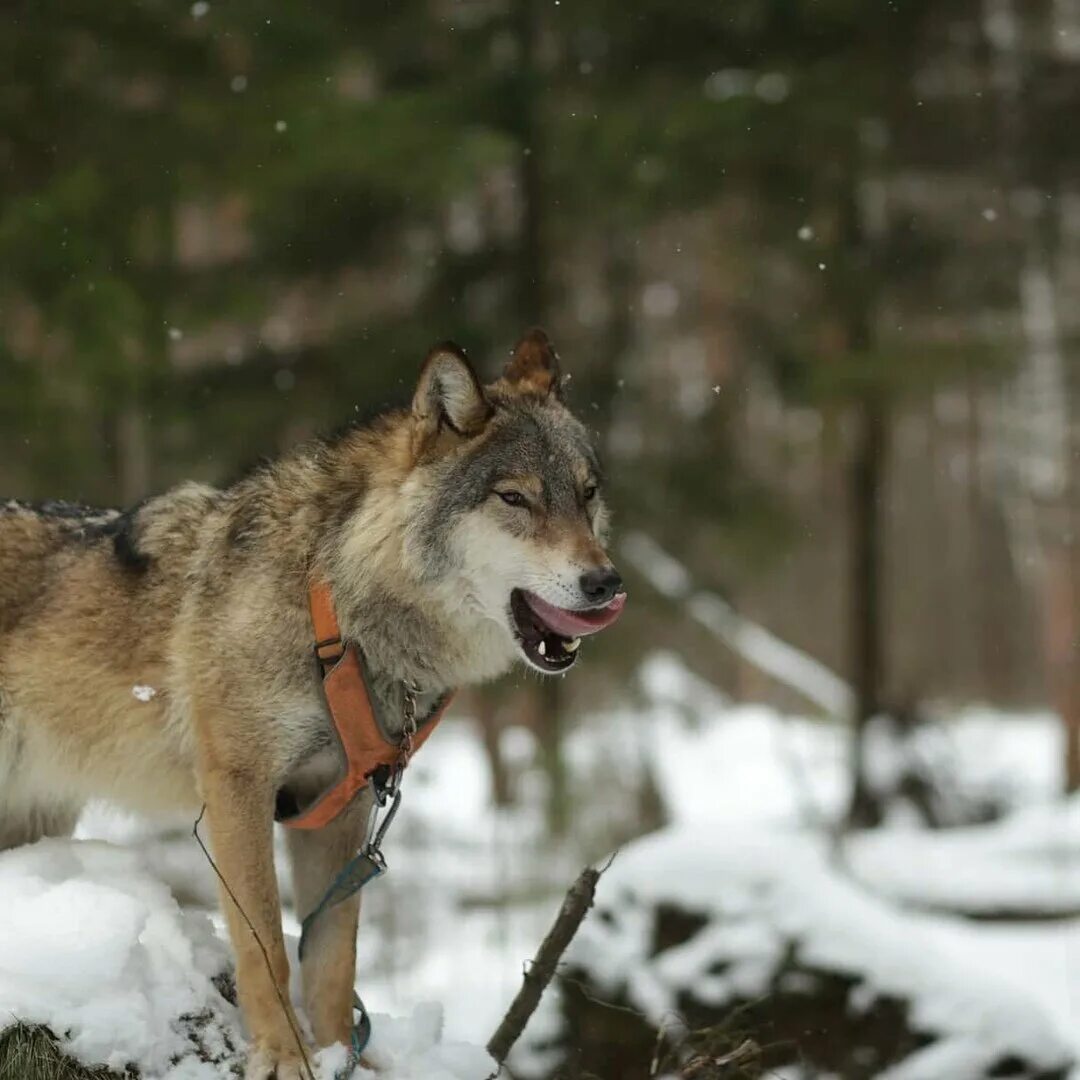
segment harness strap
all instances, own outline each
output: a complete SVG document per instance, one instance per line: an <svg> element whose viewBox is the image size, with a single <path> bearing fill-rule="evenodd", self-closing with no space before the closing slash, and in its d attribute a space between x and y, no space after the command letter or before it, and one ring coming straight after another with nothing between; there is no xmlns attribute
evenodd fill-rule
<svg viewBox="0 0 1080 1080"><path fill-rule="evenodd" d="M343 642L329 586L317 581L309 589L309 608L315 636L314 652L322 673L322 684L329 712L345 757L345 774L306 810L281 822L287 827L306 830L322 828L335 819L370 782L372 776L381 766L391 769L400 763L401 747L384 736L376 720L358 651L354 643ZM440 703L436 711L417 731L412 741L413 753L425 742L444 715L453 695L449 693Z"/></svg>

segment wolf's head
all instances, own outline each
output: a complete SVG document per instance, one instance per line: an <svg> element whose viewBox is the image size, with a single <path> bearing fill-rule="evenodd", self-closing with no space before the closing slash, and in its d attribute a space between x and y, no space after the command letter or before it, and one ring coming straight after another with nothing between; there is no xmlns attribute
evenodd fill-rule
<svg viewBox="0 0 1080 1080"><path fill-rule="evenodd" d="M410 411L411 467L401 493L409 504L404 557L410 572L434 586L460 616L462 633L481 620L489 633L495 623L505 634L505 648L517 651L532 668L544 674L562 673L574 665L581 636L602 630L618 617L626 600L622 582L604 548L607 515L603 500L601 468L586 427L562 403L557 355L543 331L535 329L520 341L499 381L484 387L461 349L448 343L432 349L423 367Z"/></svg>

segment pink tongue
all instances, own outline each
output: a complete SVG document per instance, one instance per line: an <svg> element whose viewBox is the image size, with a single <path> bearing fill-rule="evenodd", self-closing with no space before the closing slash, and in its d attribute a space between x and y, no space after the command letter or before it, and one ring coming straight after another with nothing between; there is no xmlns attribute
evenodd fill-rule
<svg viewBox="0 0 1080 1080"><path fill-rule="evenodd" d="M564 637L577 637L595 633L609 626L620 616L626 601L626 593L619 593L606 607L584 611L572 611L552 605L534 594L525 591L524 597L533 611L549 629Z"/></svg>

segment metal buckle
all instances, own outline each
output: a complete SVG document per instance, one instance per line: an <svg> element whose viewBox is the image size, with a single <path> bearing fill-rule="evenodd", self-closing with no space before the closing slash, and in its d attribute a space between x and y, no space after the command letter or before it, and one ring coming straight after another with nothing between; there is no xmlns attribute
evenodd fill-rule
<svg viewBox="0 0 1080 1080"><path fill-rule="evenodd" d="M323 675L332 667L338 663L344 654L345 650L342 639L338 636L316 641L313 646L313 653ZM332 657L324 657L319 650L332 646L337 647L337 654Z"/></svg>
<svg viewBox="0 0 1080 1080"><path fill-rule="evenodd" d="M381 851L382 842L399 809L401 798L400 782L401 769L394 769L389 772L389 777L376 775L372 779L373 804L370 811L361 852L370 858L385 871L386 863ZM385 808L386 812L380 824L380 814Z"/></svg>

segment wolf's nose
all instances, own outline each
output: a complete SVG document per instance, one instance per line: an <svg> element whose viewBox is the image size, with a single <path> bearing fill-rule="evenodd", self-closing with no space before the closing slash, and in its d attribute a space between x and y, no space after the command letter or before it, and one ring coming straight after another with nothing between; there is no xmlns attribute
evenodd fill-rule
<svg viewBox="0 0 1080 1080"><path fill-rule="evenodd" d="M580 579L580 587L583 593L590 603L597 605L608 603L622 590L622 578L613 566L585 572Z"/></svg>

